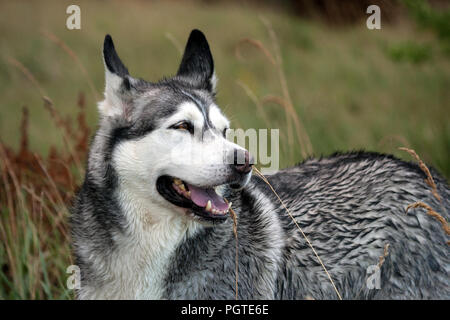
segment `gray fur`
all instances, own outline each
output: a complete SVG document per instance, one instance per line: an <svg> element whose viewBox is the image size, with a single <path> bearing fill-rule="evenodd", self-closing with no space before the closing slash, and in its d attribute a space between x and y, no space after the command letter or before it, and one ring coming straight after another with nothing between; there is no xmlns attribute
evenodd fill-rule
<svg viewBox="0 0 450 320"><path fill-rule="evenodd" d="M331 275L344 299L450 299L449 262L447 238L439 223L419 208L405 213L405 207L417 201L424 201L447 220L450 207L450 190L448 184L436 171L431 170L443 203L437 202L425 180L426 176L417 165L399 160L391 156L376 153L352 152L319 159L310 159L295 167L282 170L268 178L314 246ZM213 66L208 47L203 44L198 46L206 56L188 67L180 67L181 75L155 83L150 83L130 77L116 53L106 51L114 60L105 64L110 71L128 84L105 90L124 105L121 115L103 116L91 145L84 184L77 195L71 218L73 245L77 265L82 269L81 289L77 294L82 298L139 298L138 288L127 288L127 296L118 292L97 293L112 283L135 273L133 261L128 259L118 277L111 277L112 268L122 261L118 258L121 251L140 250L135 252L145 253L147 249L136 233L123 209L126 204L119 193L119 186L122 179L112 160L112 153L122 141L136 141L159 128L161 122L177 112L177 108L183 101L191 101L200 109L204 117L204 130L216 130L208 117L208 108L214 101L214 91L210 83ZM238 217L239 255L239 299L336 299L337 296L321 266L303 237L270 189L259 177L253 176L243 189L237 191L225 186L225 197L232 202ZM173 249L167 248L146 260L145 255L136 255L146 266L165 253L169 256L167 265L159 275L149 275L148 279L157 278L161 287L158 298L177 299L233 299L235 292L235 241L231 218L220 224L204 224L186 219L179 223L196 227L186 229ZM390 244L388 256L381 268L381 289L367 289L367 267L377 264L386 244ZM198 64L210 61L211 65L195 73L191 82L189 74ZM193 41L207 41L196 33ZM114 50L111 38L106 49ZM121 74L114 73L114 66L121 70ZM144 287L154 285L146 282Z"/></svg>
<svg viewBox="0 0 450 320"><path fill-rule="evenodd" d="M448 247L446 236L439 222L427 215L423 209L412 209L406 215L405 208L416 201L423 201L448 217L450 191L447 184L437 173L433 172L444 207L435 199L424 180L426 176L417 165L401 161L390 156L373 153L358 152L345 154L338 154L328 158L309 160L298 166L280 171L268 179L292 212L300 226L309 238L331 275L343 299L450 299ZM239 298L244 299L274 298L279 299L337 299L336 293L309 246L288 215L265 183L255 175L245 189L231 198L238 216L239 252ZM173 258L174 264L167 278L167 298L233 299L234 287L235 252L231 221L224 225L207 230L180 246ZM369 276L366 271L368 266L377 264L386 244L390 244L388 256L381 268L381 289L367 289L366 282Z"/></svg>

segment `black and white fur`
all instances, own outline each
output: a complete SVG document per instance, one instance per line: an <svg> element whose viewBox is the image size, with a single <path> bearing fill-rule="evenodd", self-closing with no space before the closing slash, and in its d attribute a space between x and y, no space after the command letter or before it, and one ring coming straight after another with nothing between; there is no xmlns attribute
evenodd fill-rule
<svg viewBox="0 0 450 320"><path fill-rule="evenodd" d="M177 76L153 83L131 77L115 51L111 38L106 36L103 51L106 76L105 100L99 103L100 117L99 127L91 145L84 184L77 195L71 219L73 246L77 264L81 269L81 289L76 293L79 299L233 299L235 292L235 243L231 218L218 221L203 218L192 211L168 202L158 186L160 176L168 175L198 186L219 186L223 196L231 202L238 217L239 255L239 299L336 299L337 295L309 246L267 185L259 178L248 173L236 173L235 167L218 158L243 149L224 138L223 133L230 125L215 103L215 81L213 61L207 41L201 31L195 30L190 35ZM442 205L434 198L419 167L387 155L363 152L354 152L317 159L310 159L295 167L279 171L267 178L290 209L322 259L344 299L450 299L449 262L447 239L438 221L426 215L423 209L413 209L405 213L406 206L417 201L424 201L448 219L450 190L446 181L437 172L432 171L442 199ZM386 244L390 244L388 256L381 268L381 289L369 289L366 285L368 266L377 264ZM204 162L184 161L186 151L183 146L189 138L196 154L208 155ZM172 124L187 120L194 125L194 133L174 129Z"/></svg>

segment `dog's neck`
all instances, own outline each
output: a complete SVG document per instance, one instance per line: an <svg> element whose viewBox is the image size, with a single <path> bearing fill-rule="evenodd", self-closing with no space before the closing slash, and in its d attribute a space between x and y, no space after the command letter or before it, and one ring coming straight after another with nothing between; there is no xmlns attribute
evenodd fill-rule
<svg viewBox="0 0 450 320"><path fill-rule="evenodd" d="M125 219L126 224L123 232L114 234L115 249L108 258L104 269L108 270L107 279L100 288L93 288L90 298L111 299L159 299L163 297L165 276L170 264L171 259L177 247L187 238L194 235L202 226L180 214L151 203L141 198L128 188L119 185L116 194L120 208Z"/></svg>
<svg viewBox="0 0 450 320"><path fill-rule="evenodd" d="M163 297L165 276L176 248L187 238L194 235L202 226L198 223L188 218L181 212L176 212L152 199L150 190L143 190L135 181L126 181L122 179L117 179L117 170L108 170L112 165L109 159L104 159L108 152L102 147L109 144L102 140L112 136L107 127L97 134L91 150L89 161L90 182L102 192L108 188L103 188L105 181L114 185L112 194L105 196L115 203L113 209L118 211L109 214L120 217L123 222L120 230L111 231L111 236L114 243L114 249L105 256L88 254L83 258L95 265L95 269L98 273L101 283L88 284L80 293L80 298L96 299L138 299L142 298L151 299L157 299Z"/></svg>

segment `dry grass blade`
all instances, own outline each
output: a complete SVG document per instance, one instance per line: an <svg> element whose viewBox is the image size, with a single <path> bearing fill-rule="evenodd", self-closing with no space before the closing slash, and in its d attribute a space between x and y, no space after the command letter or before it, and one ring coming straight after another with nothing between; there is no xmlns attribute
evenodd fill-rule
<svg viewBox="0 0 450 320"><path fill-rule="evenodd" d="M29 113L28 108L24 106L22 110L22 118L20 128L21 135L20 140L20 150L19 154L25 152L25 150L28 150L29 140L28 142L28 137L29 117Z"/></svg>
<svg viewBox="0 0 450 320"><path fill-rule="evenodd" d="M270 62L273 65L277 66L278 71L282 73L281 66L281 61L278 56L276 60L270 52L260 41L252 39L245 38L238 42L235 52L236 56L239 60L243 60L240 54L240 48L244 43L248 43L259 49ZM287 129L288 143L290 147L289 150L292 150L293 146L293 142L292 125L289 117L287 113L285 113L286 119ZM283 82L282 85L283 88Z"/></svg>
<svg viewBox="0 0 450 320"><path fill-rule="evenodd" d="M17 234L16 218L16 214L14 209L13 200L13 196L12 191L10 185L7 180L7 176L10 176L10 168L6 165L9 165L8 160L3 146L0 142L0 156L2 160L0 162L1 170L1 174L7 196L8 208L12 218L10 223L10 227L12 238L16 238ZM11 270L17 270L16 265L15 267L12 251L9 246L5 245L5 250L7 253L11 266ZM1 235L0 239L2 244L6 244L8 239L4 224L0 222L0 229Z"/></svg>
<svg viewBox="0 0 450 320"><path fill-rule="evenodd" d="M71 196L73 193L75 189L76 191L76 187L73 180L73 176L72 176L70 167L61 159L48 159L49 164L52 163L56 163L60 165L66 171L70 188L69 190L71 190Z"/></svg>
<svg viewBox="0 0 450 320"><path fill-rule="evenodd" d="M286 76L283 69L283 63L280 46L279 45L277 36L274 30L270 21L262 16L260 16L260 19L265 26L268 32L271 39L276 61L277 70L281 86L283 97L289 106L289 109L295 110L293 102L289 92ZM293 118L298 123L301 128L300 133L298 128L296 132L304 138L301 140L305 141L305 150L302 150L302 153L306 153L308 155L313 155L313 150L312 145L309 137L300 119L294 110L295 115ZM292 132L289 132L293 128L290 124L290 119L286 112L286 117L288 128L288 140L291 134L291 140L292 138Z"/></svg>
<svg viewBox="0 0 450 320"><path fill-rule="evenodd" d="M239 41L235 48L235 55L239 60L243 60L240 50L243 44L249 44L261 51L264 55L276 68L280 82L283 98L277 97L272 101L284 107L287 136L289 148L288 150L289 154L288 156L291 161L293 160L294 138L292 123L291 121L294 121L298 141L300 144L301 154L304 159L313 154L313 148L309 137L300 119L295 111L289 91L285 74L282 67L283 63L280 48L276 34L269 21L261 17L260 19L265 26L269 34L272 43L274 55L259 41L253 39L245 38ZM241 83L238 83L246 92L259 109L261 109L261 103L251 91L246 86ZM263 111L264 120L267 124L267 118Z"/></svg>
<svg viewBox="0 0 450 320"><path fill-rule="evenodd" d="M65 145L72 157L76 165L79 172L83 172L83 167L80 159L78 155L75 151L70 138L70 133L67 126L55 108L52 100L48 96L43 96L44 103L44 107L48 110L51 117L54 121L57 127L61 129L62 135Z"/></svg>
<svg viewBox="0 0 450 320"><path fill-rule="evenodd" d="M166 31L165 36L171 43L175 48L180 56L182 56L183 52L183 47L180 43L174 36L172 33L167 32Z"/></svg>
<svg viewBox="0 0 450 320"><path fill-rule="evenodd" d="M418 161L419 166L424 173L425 173L427 177L426 182L432 189L432 192L435 198L441 203L441 199L437 191L437 188L433 178L428 168L413 149L406 148L404 147L400 147L399 150L405 151L408 153Z"/></svg>
<svg viewBox="0 0 450 320"><path fill-rule="evenodd" d="M52 119L55 123L62 131L62 136L64 140L64 145L68 148L70 153L78 168L79 172L83 172L83 167L81 161L79 157L73 149L70 140L70 136L67 124L63 120L60 116L57 111L54 107L53 101L47 96L44 90L28 68L27 68L21 63L17 60L13 58L8 58L9 62L20 70L25 76L38 90L44 102L44 106L49 112ZM23 124L26 125L27 123Z"/></svg>
<svg viewBox="0 0 450 320"><path fill-rule="evenodd" d="M1 175L5 193L6 195L7 208L8 208L10 213L14 216L15 212L14 213L13 196L10 184L7 179L8 173L5 161L9 161L5 153L3 144L1 142L0 145L0 157L3 161L0 161ZM15 223L15 219L12 219L11 228L12 234L15 235L16 233Z"/></svg>
<svg viewBox="0 0 450 320"><path fill-rule="evenodd" d="M266 178L259 170L254 167L253 169L262 180L267 184L278 199L281 204L289 215L292 220L297 227L308 244L324 270L337 295L340 300L342 300L342 298L337 288L328 271L312 244L295 219L278 194L274 189L270 183Z"/></svg>
<svg viewBox="0 0 450 320"><path fill-rule="evenodd" d="M239 258L238 249L239 245L238 242L237 223L237 216L233 209L232 209L230 204L229 212L230 210L230 216L232 217L233 221L233 230L235 238L235 247L236 252L235 259L235 299L238 300L238 272ZM225 198L225 200L228 205L228 202Z"/></svg>
<svg viewBox="0 0 450 320"><path fill-rule="evenodd" d="M260 50L269 61L271 64L276 65L276 62L274 58L267 48L263 45L260 41L248 38L244 38L239 41L236 45L235 50L235 54L238 59L242 61L243 60L240 49L243 44L249 44L256 48Z"/></svg>
<svg viewBox="0 0 450 320"><path fill-rule="evenodd" d="M406 148L401 146L399 149L408 153L417 160L420 168L425 174L428 177L424 180L430 188L433 195L439 202L442 211L446 213L446 209L442 202L440 195L438 194L437 187L429 169L413 149ZM440 214L435 211L428 205L421 201L419 201L412 204L408 205L405 211L408 212L409 209L421 207L427 209L427 214L433 217L438 220L441 224L443 229L447 235L450 235L450 229L448 224L444 218ZM449 244L449 242L446 243Z"/></svg>
<svg viewBox="0 0 450 320"><path fill-rule="evenodd" d="M383 254L379 257L379 261L377 265L378 268L380 269L384 263L386 258L389 254L388 248L389 250L390 244L388 243L386 243L385 247L384 245L384 250ZM354 299L358 299L364 287L363 285L358 292ZM367 281L370 278L366 278L366 283Z"/></svg>
<svg viewBox="0 0 450 320"><path fill-rule="evenodd" d="M74 51L69 48L64 42L55 35L53 33L43 30L41 32L43 35L65 51L76 63L79 67L85 77L88 84L93 94L95 100L98 100L99 96L99 95L86 69Z"/></svg>
<svg viewBox="0 0 450 320"><path fill-rule="evenodd" d="M258 114L262 117L267 127L269 128L271 127L269 119L261 103L253 91L250 89L248 85L239 80L235 81L245 92L250 99L254 103L258 110Z"/></svg>
<svg viewBox="0 0 450 320"><path fill-rule="evenodd" d="M20 70L25 76L38 90L41 96L46 96L46 94L42 87L41 87L39 83L30 71L29 69L25 67L22 63L17 60L13 58L8 58L8 61L14 66Z"/></svg>
<svg viewBox="0 0 450 320"><path fill-rule="evenodd" d="M276 34L268 21L261 18L262 21L265 25L268 31L272 41L273 48L275 53L275 57L274 64L276 67L280 82L283 96L290 101L290 97L287 84L287 81L285 77L284 72L282 68L282 60L279 46L277 40ZM289 158L292 160L293 153L291 151L293 148L294 141L293 138L293 130L292 126L291 119L285 109L285 119L287 127L287 133L289 149Z"/></svg>
<svg viewBox="0 0 450 320"><path fill-rule="evenodd" d="M71 130L72 118L64 119L54 107L52 101L45 96L45 92L29 70L16 60L9 60L37 88L53 121L62 132L65 144L65 150L61 151L52 146L46 158L31 152L28 137L29 116L27 108L23 109L20 130L20 146L16 149L0 142L0 201L1 205L0 226L0 251L4 251L3 258L7 267L3 268L0 278L1 296L25 299L33 299L54 298L53 293L57 291L61 298L71 297L70 291L60 284L65 272L65 266L72 264L68 245L70 237L67 227L68 206L73 196L75 187L81 177L75 174L77 159L85 157L87 150L87 139L88 129L85 120L83 95L79 97L78 131Z"/></svg>
<svg viewBox="0 0 450 320"><path fill-rule="evenodd" d="M408 205L405 211L407 212L412 208L416 208L420 207L425 209L427 210L427 214L433 217L438 220L441 224L442 225L442 229L446 232L447 235L450 235L450 228L446 220L440 214L435 211L428 205L424 203L419 201L412 204Z"/></svg>
<svg viewBox="0 0 450 320"><path fill-rule="evenodd" d="M4 148L2 144L0 144L0 155L2 159L3 157L3 162L5 166L7 172L11 178L13 183L13 185L16 190L17 198L24 208L26 202L21 192L20 181L19 183L19 178L14 170L12 165L6 154L5 148Z"/></svg>
<svg viewBox="0 0 450 320"><path fill-rule="evenodd" d="M384 252L383 253L379 258L379 260L378 267L381 268L381 267L384 263L385 259L388 255L389 253L388 248L389 250L390 245L391 244L387 243L384 248Z"/></svg>
<svg viewBox="0 0 450 320"><path fill-rule="evenodd" d="M409 146L410 144L406 138L404 136L396 134L391 134L393 135L387 135L382 138L378 143L378 148L381 148L387 146L391 148L393 147L394 142L397 142L405 146Z"/></svg>
<svg viewBox="0 0 450 320"><path fill-rule="evenodd" d="M34 155L36 160L40 167L42 171L45 175L47 178L47 180L52 188L53 188L55 194L61 206L61 207L65 207L65 202L58 187L50 175L45 165L37 154L35 153ZM59 213L61 213L60 210Z"/></svg>
<svg viewBox="0 0 450 320"><path fill-rule="evenodd" d="M302 156L305 159L312 154L312 148L311 143L308 136L305 131L296 112L293 107L289 102L282 98L276 96L268 95L262 99L262 103L274 103L279 105L284 108L285 112L291 115L295 125L298 142L300 143L300 147Z"/></svg>

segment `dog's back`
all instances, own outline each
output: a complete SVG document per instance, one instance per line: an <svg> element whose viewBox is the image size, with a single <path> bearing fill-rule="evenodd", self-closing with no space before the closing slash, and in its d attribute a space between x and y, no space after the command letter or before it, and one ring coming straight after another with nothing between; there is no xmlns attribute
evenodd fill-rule
<svg viewBox="0 0 450 320"><path fill-rule="evenodd" d="M426 176L417 165L398 160L390 156L360 152L333 156L318 160L312 159L296 167L281 171L267 178L290 210L318 253L344 299L450 299L450 289L448 276L449 260L445 233L439 222L420 208L404 211L408 205L421 200L448 219L449 199L450 192L447 184L436 172L432 171L442 203L435 198L425 180ZM241 298L320 299L336 299L337 295L325 272L302 235L270 189L260 178L254 176L248 186L232 199L238 216L239 254L239 290ZM173 259L172 267L167 278L167 298L234 298L234 240L230 223L202 233L181 245Z"/></svg>
<svg viewBox="0 0 450 320"><path fill-rule="evenodd" d="M436 172L432 171L441 198L442 204L433 196L431 187L425 183L426 176L417 165L401 161L392 157L371 153L353 153L340 155L320 160L311 160L296 168L278 173L269 180L293 210L298 221L332 275L344 298L349 299L361 298L391 299L424 298L445 299L450 297L448 273L449 264L447 239L439 221L426 214L426 210L419 208L405 211L407 206L418 201L423 201L448 220L449 200L450 192L447 184ZM280 286L280 297L291 298L309 295L314 298L331 298L335 297L329 281L298 230L292 227L292 222L281 212L290 245L286 251L287 257ZM384 262L380 263L380 257L386 255Z"/></svg>

